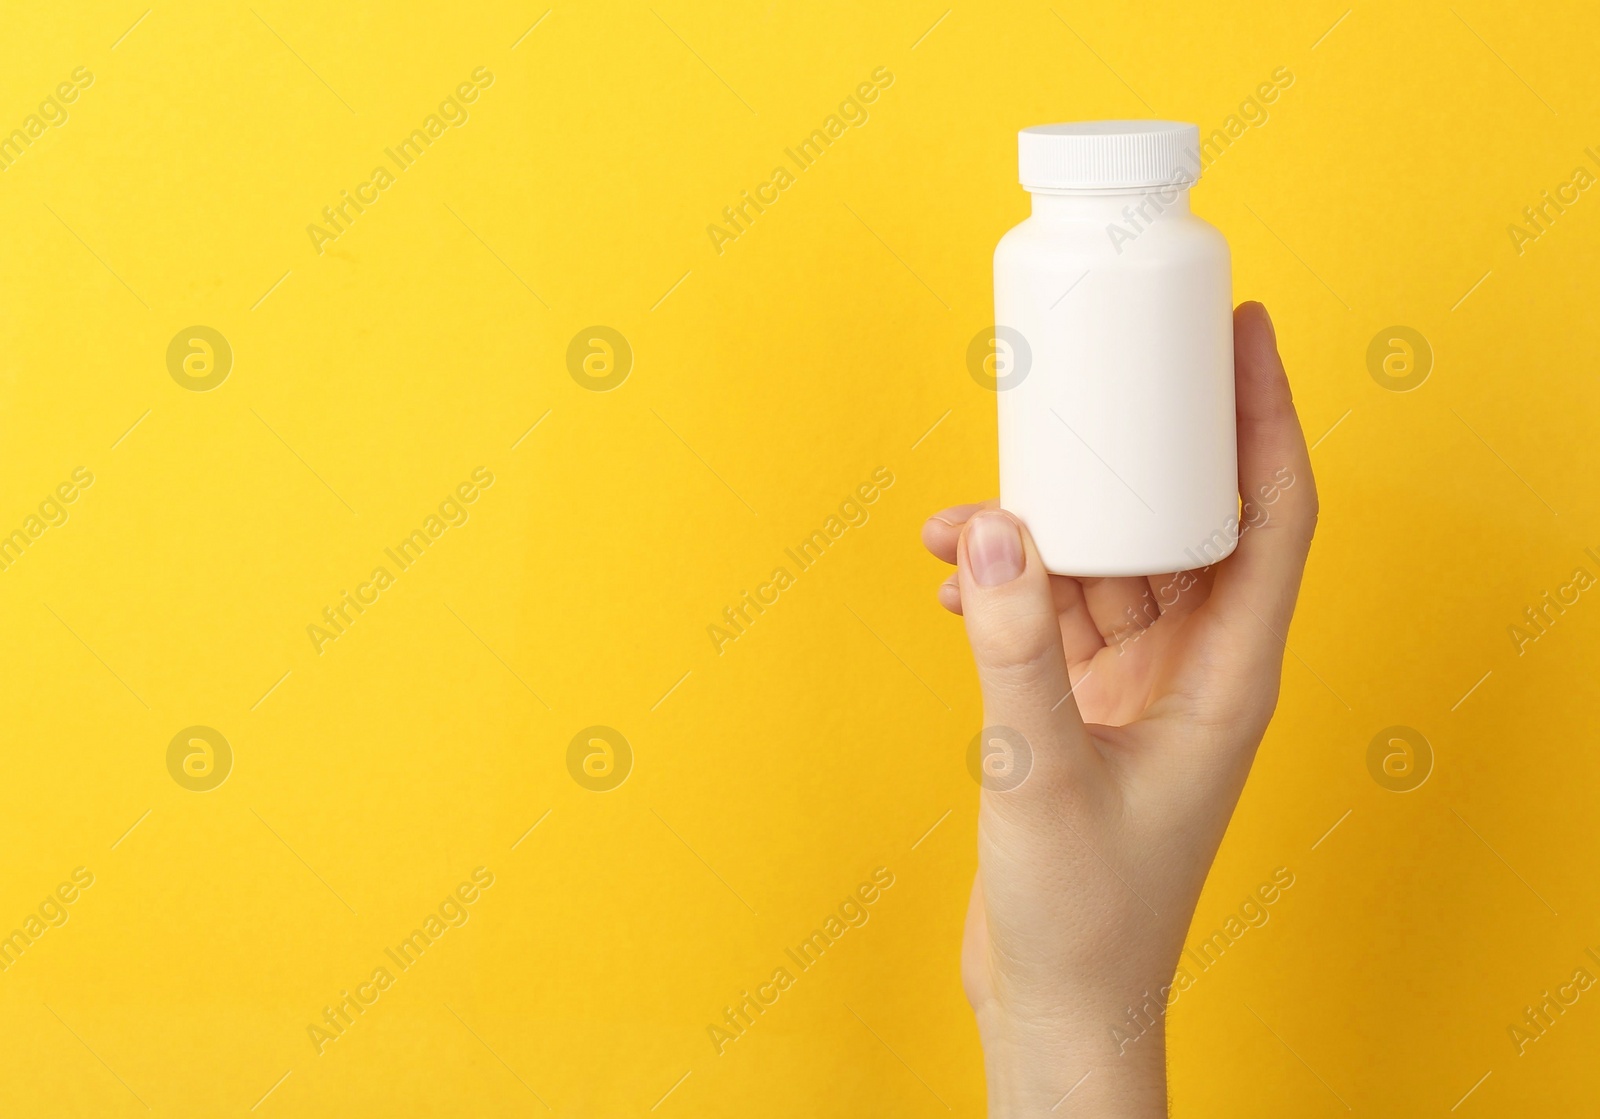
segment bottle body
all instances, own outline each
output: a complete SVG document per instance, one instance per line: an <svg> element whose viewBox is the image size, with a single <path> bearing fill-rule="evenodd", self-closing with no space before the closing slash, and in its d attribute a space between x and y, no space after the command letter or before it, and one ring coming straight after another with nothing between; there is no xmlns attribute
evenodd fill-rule
<svg viewBox="0 0 1600 1119"><path fill-rule="evenodd" d="M1231 553L1239 537L1230 254L1222 234L1189 211L1186 185L1103 191L1034 192L1034 215L1004 235L995 253L995 306L1000 366L1010 370L997 381L1002 505L1028 525L1049 571L1080 576L1154 575L1205 567Z"/></svg>

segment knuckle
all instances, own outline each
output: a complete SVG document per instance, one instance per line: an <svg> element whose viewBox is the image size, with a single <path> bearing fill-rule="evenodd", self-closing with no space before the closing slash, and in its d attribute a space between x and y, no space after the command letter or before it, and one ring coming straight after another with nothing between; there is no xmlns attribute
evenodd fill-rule
<svg viewBox="0 0 1600 1119"><path fill-rule="evenodd" d="M1041 674L1051 662L1059 645L1059 636L1052 626L1047 626L1044 619L1029 615L980 619L973 627L972 641L979 668L990 681L998 684L1017 683L1034 678Z"/></svg>

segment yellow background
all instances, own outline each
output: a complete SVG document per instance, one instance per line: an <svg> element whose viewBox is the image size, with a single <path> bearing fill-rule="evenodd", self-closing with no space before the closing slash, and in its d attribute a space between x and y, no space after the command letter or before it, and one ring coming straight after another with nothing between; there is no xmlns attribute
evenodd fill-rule
<svg viewBox="0 0 1600 1119"><path fill-rule="evenodd" d="M1600 651L1600 591L1590 590L1519 654L1508 628L1600 550L1593 282L1600 200L1586 193L1519 255L1506 229L1600 145L1593 10L1572 2L1521 14L1495 5L1118 5L594 4L542 5L359 5L259 2L7 7L0 126L12 130L79 65L95 82L0 178L7 255L0 285L0 526L8 533L79 466L96 480L0 579L6 780L0 783L0 932L19 924L78 865L96 882L0 979L0 1110L9 1115L943 1115L981 1112L982 1063L955 965L973 858L974 789L962 757L981 715L960 625L934 605L941 571L916 541L927 512L995 490L994 400L965 370L966 344L991 319L991 248L1028 207L1015 178L1015 129L1059 119L1160 115L1218 128L1280 66L1296 81L1211 167L1193 198L1234 247L1236 296L1270 304L1309 436L1324 506L1274 722L1198 910L1192 944L1282 865L1296 883L1172 1012L1169 1043L1178 1116L1579 1114L1599 1091L1600 988L1584 996L1520 1057L1506 1028L1600 949L1592 682ZM879 865L896 876L871 913L719 1057L705 1030ZM306 1030L479 865L496 881L427 955L319 1057ZM453 129L320 256L305 229L481 65L495 80ZM879 66L895 81L833 148L720 256L705 229ZM320 655L305 630L480 465L497 479L456 526ZM881 466L895 484L740 640L717 652L706 629ZM1428 782L1401 795L1368 774L1367 743L1391 724L1418 728L1437 759ZM1423 332L1437 356L1421 388L1392 393L1368 375L1368 341L1395 324ZM568 741L591 724L618 728L636 755L621 788L591 793L568 774ZM198 794L168 775L167 742L192 724L217 728L236 754L226 783ZM625 384L594 393L567 372L568 341L596 323L622 331L635 353ZM197 323L227 337L235 362L220 388L189 392L168 375L168 342Z"/></svg>

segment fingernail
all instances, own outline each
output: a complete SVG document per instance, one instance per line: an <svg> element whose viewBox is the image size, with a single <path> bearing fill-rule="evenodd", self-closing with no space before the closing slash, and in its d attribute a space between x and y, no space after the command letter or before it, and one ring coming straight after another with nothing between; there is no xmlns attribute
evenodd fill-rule
<svg viewBox="0 0 1600 1119"><path fill-rule="evenodd" d="M981 508L981 504L966 504L948 508L933 515L930 519L935 519L953 527L959 527L963 525Z"/></svg>
<svg viewBox="0 0 1600 1119"><path fill-rule="evenodd" d="M959 612L961 604L960 593L955 576L952 576L938 587L937 596L942 607L952 612Z"/></svg>
<svg viewBox="0 0 1600 1119"><path fill-rule="evenodd" d="M1016 523L1003 513L986 513L976 517L970 522L967 532L967 550L975 581L982 586L997 586L1011 581L1023 573L1024 561L1021 537Z"/></svg>

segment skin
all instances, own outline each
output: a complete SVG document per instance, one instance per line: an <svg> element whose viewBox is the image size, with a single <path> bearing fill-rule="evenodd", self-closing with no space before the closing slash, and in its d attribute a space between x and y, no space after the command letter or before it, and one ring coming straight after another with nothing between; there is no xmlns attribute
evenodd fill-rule
<svg viewBox="0 0 1600 1119"><path fill-rule="evenodd" d="M1031 762L1018 751L995 756L1003 773L981 793L978 864L964 937L961 972L984 1046L991 1116L1166 1116L1164 1014L1133 1041L1114 1039L1113 1027L1132 1035L1127 1014L1170 985L1198 897L1277 701L1285 643L1319 509L1308 454L1269 316L1259 303L1245 303L1234 314L1241 537L1234 553L1207 570L1145 578L1077 578L1047 574L1025 526L991 502L948 509L928 519L922 539L932 554L958 569L937 592L942 605L963 617L982 688L985 726L1012 728L1026 741Z"/></svg>

